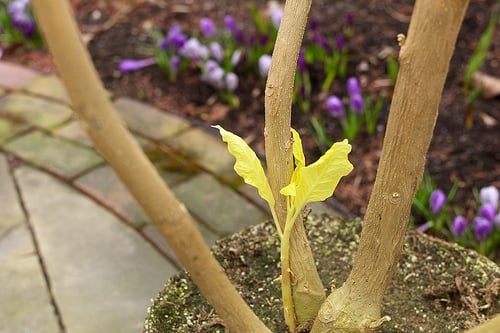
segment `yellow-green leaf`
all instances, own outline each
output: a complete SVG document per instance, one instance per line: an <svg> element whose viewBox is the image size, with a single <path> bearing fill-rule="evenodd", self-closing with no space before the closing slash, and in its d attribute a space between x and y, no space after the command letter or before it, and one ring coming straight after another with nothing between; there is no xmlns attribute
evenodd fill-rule
<svg viewBox="0 0 500 333"><path fill-rule="evenodd" d="M305 166L305 157L303 151L302 144L300 136L298 132L292 128L291 131L292 131L293 139L293 155L295 160L295 164L297 167L301 167Z"/></svg>
<svg viewBox="0 0 500 333"><path fill-rule="evenodd" d="M243 139L217 125L213 127L218 129L222 137L223 141L227 143L229 152L234 156L236 160L234 168L238 175L242 177L245 182L250 185L256 187L261 197L268 202L269 206L273 209L275 203L273 195L260 161L253 150L251 149Z"/></svg>
<svg viewBox="0 0 500 333"><path fill-rule="evenodd" d="M312 164L297 170L300 174L295 178L296 184L296 193L294 205L297 209L301 209L304 205L311 202L322 201L326 199L332 195L341 178L351 172L353 167L348 159L348 155L351 150L351 146L345 139L344 141L335 143L325 154Z"/></svg>

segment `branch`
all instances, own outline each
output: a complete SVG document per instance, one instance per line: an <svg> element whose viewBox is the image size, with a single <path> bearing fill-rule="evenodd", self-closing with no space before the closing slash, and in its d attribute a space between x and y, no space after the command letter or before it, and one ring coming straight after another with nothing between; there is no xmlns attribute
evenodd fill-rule
<svg viewBox="0 0 500 333"><path fill-rule="evenodd" d="M285 6L274 49L265 92L265 137L266 159L271 189L276 202L275 209L279 224L283 231L287 213L287 206L286 197L280 194L280 190L289 184L293 170L291 126L291 108L297 60L312 0L287 0ZM314 263L314 259L306 236L303 224L299 217L292 231L290 245L290 257L289 270L287 264L282 265L282 279L284 291L285 316L289 317L286 321L290 324L294 311L299 323L314 319L320 306L325 298L325 293ZM290 309L288 302L291 296L289 288L291 282L294 308Z"/></svg>
<svg viewBox="0 0 500 333"><path fill-rule="evenodd" d="M400 69L392 103L377 176L364 220L360 243L352 271L343 286L330 295L320 311L312 332L364 332L381 325L384 320L379 319L383 296L401 255L404 237L407 228L412 201L423 174L425 158L430 143L438 112L438 108L451 57L462 20L469 0L417 0L415 6L406 41L402 40L403 44L400 53ZM347 327L352 330L342 330L338 327Z"/></svg>
<svg viewBox="0 0 500 333"><path fill-rule="evenodd" d="M72 16L68 2L63 0L33 0L32 3L46 41L71 100L81 126L85 129L95 145L167 240L178 257L190 273L191 277L204 295L224 320L226 326L233 332L270 332L249 308L226 277L222 268L213 257L193 223L185 206L177 200L158 174L137 143L123 125L104 89L87 51L81 41L77 26Z"/></svg>

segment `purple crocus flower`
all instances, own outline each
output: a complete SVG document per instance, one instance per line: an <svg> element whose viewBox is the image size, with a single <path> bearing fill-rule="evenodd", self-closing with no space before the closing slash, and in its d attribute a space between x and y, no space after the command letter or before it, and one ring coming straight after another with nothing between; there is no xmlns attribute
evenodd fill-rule
<svg viewBox="0 0 500 333"><path fill-rule="evenodd" d="M231 64L234 68L240 61L242 56L242 54L241 50L235 50L232 55L231 58Z"/></svg>
<svg viewBox="0 0 500 333"><path fill-rule="evenodd" d="M190 59L196 62L207 59L209 54L209 51L207 47L199 42L199 40L193 37L189 39L179 51L181 55Z"/></svg>
<svg viewBox="0 0 500 333"><path fill-rule="evenodd" d="M200 29L203 35L208 38L213 37L216 33L217 30L215 25L213 21L211 19L204 17L200 19Z"/></svg>
<svg viewBox="0 0 500 333"><path fill-rule="evenodd" d="M231 72L230 72L226 74L225 79L225 83L228 90L233 91L238 87L239 80L237 75L235 73Z"/></svg>
<svg viewBox="0 0 500 333"><path fill-rule="evenodd" d="M353 15L350 13L349 12L346 16L346 25L348 26L352 26L353 24Z"/></svg>
<svg viewBox="0 0 500 333"><path fill-rule="evenodd" d="M28 11L29 4L29 0L14 0L8 5L7 9L7 13L9 14L11 22L14 27L22 32L27 38L31 38L35 29L36 25L35 20L31 16Z"/></svg>
<svg viewBox="0 0 500 333"><path fill-rule="evenodd" d="M462 236L465 232L467 228L468 224L467 220L462 216L456 216L453 221L452 224L451 230L454 235L457 236Z"/></svg>
<svg viewBox="0 0 500 333"><path fill-rule="evenodd" d="M496 207L498 207L499 197L499 193L498 189L494 186L487 186L489 187L485 187L481 188L479 195L482 204L490 204Z"/></svg>
<svg viewBox="0 0 500 333"><path fill-rule="evenodd" d="M272 57L270 55L264 54L259 58L258 63L259 72L261 76L261 77L266 78L268 74L271 64Z"/></svg>
<svg viewBox="0 0 500 333"><path fill-rule="evenodd" d="M202 80L211 84L216 87L216 88L221 89L223 88L225 84L224 79L225 74L224 70L220 67L218 63L212 60L207 60L205 64L204 70L202 75L201 78Z"/></svg>
<svg viewBox="0 0 500 333"><path fill-rule="evenodd" d="M297 63L299 71L303 73L307 68L307 63L305 57L305 51L303 47L301 47L299 53Z"/></svg>
<svg viewBox="0 0 500 333"><path fill-rule="evenodd" d="M493 205L488 203L483 205L479 208L479 214L483 217L489 220L489 221L493 221L497 212L497 207L493 206Z"/></svg>
<svg viewBox="0 0 500 333"><path fill-rule="evenodd" d="M273 2L270 6L269 9L269 13L271 20L272 23L275 28L278 29L283 15L283 9L278 5Z"/></svg>
<svg viewBox="0 0 500 333"><path fill-rule="evenodd" d="M341 119L345 117L345 110L342 102L340 98L334 95L328 97L325 102L327 108L331 115L335 118Z"/></svg>
<svg viewBox="0 0 500 333"><path fill-rule="evenodd" d="M166 38L162 39L158 42L158 46L162 47L162 48L166 49L170 46L174 48L177 52L178 51L183 47L187 40L187 36L183 33L181 27L177 24L173 24L170 28Z"/></svg>
<svg viewBox="0 0 500 333"><path fill-rule="evenodd" d="M361 94L361 89L360 84L357 78L355 77L349 77L347 81L347 90L350 96L357 94Z"/></svg>
<svg viewBox="0 0 500 333"><path fill-rule="evenodd" d="M362 115L364 112L364 100L361 94L355 94L350 96L350 108L354 111L359 115Z"/></svg>
<svg viewBox="0 0 500 333"><path fill-rule="evenodd" d="M442 208L446 202L446 196L445 194L442 190L438 189L434 191L433 191L430 196L429 203L430 210L435 214L437 214Z"/></svg>
<svg viewBox="0 0 500 333"><path fill-rule="evenodd" d="M336 36L336 40L335 38L337 50L341 53L344 48L345 44L345 39L343 34L342 33L338 33Z"/></svg>
<svg viewBox="0 0 500 333"><path fill-rule="evenodd" d="M500 214L497 214L494 218L494 223L496 226L496 227L500 229Z"/></svg>
<svg viewBox="0 0 500 333"><path fill-rule="evenodd" d="M226 15L224 18L224 23L226 28L233 36L237 34L238 29L236 21L233 16L229 15Z"/></svg>
<svg viewBox="0 0 500 333"><path fill-rule="evenodd" d="M142 60L126 59L122 60L120 64L119 65L119 71L123 73L140 69L156 64L156 62L155 58L147 58Z"/></svg>
<svg viewBox="0 0 500 333"><path fill-rule="evenodd" d="M476 238L480 243L482 241L492 232L493 228L493 223L487 219L483 217L475 217L473 221L473 228L474 234Z"/></svg>
<svg viewBox="0 0 500 333"><path fill-rule="evenodd" d="M219 43L215 42L213 42L209 44L209 46L210 52L215 60L217 60L219 63L223 61L224 57L224 51L222 47Z"/></svg>

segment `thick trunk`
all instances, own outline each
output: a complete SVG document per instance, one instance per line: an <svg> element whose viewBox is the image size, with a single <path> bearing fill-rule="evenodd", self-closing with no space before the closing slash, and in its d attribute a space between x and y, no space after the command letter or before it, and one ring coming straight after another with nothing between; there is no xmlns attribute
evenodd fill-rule
<svg viewBox="0 0 500 333"><path fill-rule="evenodd" d="M412 201L423 174L425 158L431 139L437 116L442 91L459 29L469 0L417 0L406 40L401 39L400 68L390 111L384 143L375 183L364 220L363 229L352 272L343 286L330 295L320 311L312 332L362 332L374 330L384 321L380 319L380 310L383 296L395 269L402 250L403 239L407 228Z"/></svg>

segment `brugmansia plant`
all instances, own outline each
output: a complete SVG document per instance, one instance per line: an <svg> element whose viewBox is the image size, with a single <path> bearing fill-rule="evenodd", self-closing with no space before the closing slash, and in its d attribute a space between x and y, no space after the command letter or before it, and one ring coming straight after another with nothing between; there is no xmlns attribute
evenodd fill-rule
<svg viewBox="0 0 500 333"><path fill-rule="evenodd" d="M321 159L306 166L298 134L290 128L290 120L296 62L312 0L287 0L279 29L265 91L267 180L253 152L239 138L219 127L222 136L237 159L236 168L246 181L257 187L272 209L277 229L281 236L283 293L286 323L290 332L309 323L313 333L338 332L369 332L377 330L388 319L380 314L383 295L400 256L412 200L423 173L424 161L436 120L439 101L452 52L468 0L417 0L407 38L400 36L400 67L377 176L365 217L358 251L348 281L327 297L318 275L301 220L297 219L304 204L311 201L322 200L330 195L340 178L351 170L347 155L351 148L347 142L336 143ZM84 47L67 0L31 0L43 34L82 126L102 154L167 240L202 293L224 320L225 326L233 333L271 333L242 299L206 246L184 205L176 199L118 117ZM498 323L490 324L473 332L490 332Z"/></svg>

